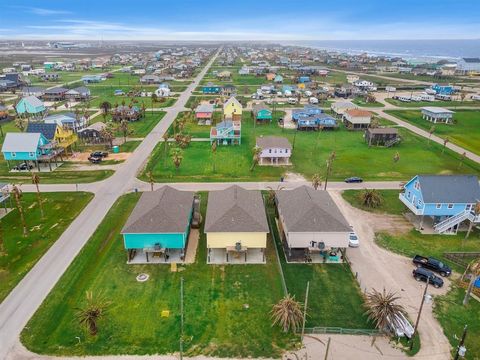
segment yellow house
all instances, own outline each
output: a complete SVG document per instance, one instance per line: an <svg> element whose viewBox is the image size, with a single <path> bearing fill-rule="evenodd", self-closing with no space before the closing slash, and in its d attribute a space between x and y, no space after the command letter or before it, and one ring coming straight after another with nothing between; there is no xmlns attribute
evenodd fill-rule
<svg viewBox="0 0 480 360"><path fill-rule="evenodd" d="M68 147L71 151L71 146L78 140L78 136L73 131L73 130L68 128L57 125L56 128L54 139L58 144L59 146L65 148L63 149L68 149Z"/></svg>
<svg viewBox="0 0 480 360"><path fill-rule="evenodd" d="M208 255L207 260L208 264L237 264L252 263L261 264L266 262L265 252L267 245L267 236L269 229L263 199L260 191L247 190L235 185L224 190L210 192L208 196L208 205L204 230L206 234Z"/></svg>
<svg viewBox="0 0 480 360"><path fill-rule="evenodd" d="M223 109L224 118L227 119L237 120L241 120L242 113L243 111L243 107L239 101L234 97L230 97L224 104Z"/></svg>
<svg viewBox="0 0 480 360"><path fill-rule="evenodd" d="M71 145L77 141L78 137L71 129L62 126L55 123L31 122L27 125L26 132L31 133L41 133L45 138L54 143L56 143L56 146L63 148L66 152L69 148L71 151Z"/></svg>

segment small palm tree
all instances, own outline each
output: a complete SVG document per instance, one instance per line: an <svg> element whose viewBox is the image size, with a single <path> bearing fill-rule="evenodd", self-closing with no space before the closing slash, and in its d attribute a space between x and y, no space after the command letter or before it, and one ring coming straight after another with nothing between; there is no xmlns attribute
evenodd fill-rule
<svg viewBox="0 0 480 360"><path fill-rule="evenodd" d="M22 226L23 230L23 236L26 237L28 233L27 226L25 218L25 216L21 202L21 199L23 195L21 190L14 183L12 187L12 192L16 205L17 209L19 213Z"/></svg>
<svg viewBox="0 0 480 360"><path fill-rule="evenodd" d="M460 158L459 165L458 164L458 169L462 167L464 161L467 155L466 152L463 152Z"/></svg>
<svg viewBox="0 0 480 360"><path fill-rule="evenodd" d="M364 189L360 194L360 199L362 204L367 207L370 208L376 208L382 205L383 201L383 198L381 194L375 189Z"/></svg>
<svg viewBox="0 0 480 360"><path fill-rule="evenodd" d="M319 190L317 189L322 185L321 178L320 174L316 173L318 174L314 174L312 178L312 186L313 186L315 190Z"/></svg>
<svg viewBox="0 0 480 360"><path fill-rule="evenodd" d="M109 147L113 147L113 141L115 137L114 132L113 126L112 122L108 122L106 127L101 130L100 133L101 138L111 146Z"/></svg>
<svg viewBox="0 0 480 360"><path fill-rule="evenodd" d="M374 289L370 292L366 294L365 305L367 309L366 314L370 320L372 320L380 331L389 332L389 325L393 323L394 324L399 321L398 316L402 315L406 316L406 311L402 305L397 304L397 301L401 298L391 291L387 293L384 288L381 293Z"/></svg>
<svg viewBox="0 0 480 360"><path fill-rule="evenodd" d="M118 130L122 133L124 138L124 142L126 142L126 139L132 132L130 128L129 121L125 119L124 119L122 120L121 120L118 126Z"/></svg>
<svg viewBox="0 0 480 360"><path fill-rule="evenodd" d="M294 332L301 327L303 319L302 306L300 302L296 301L294 296L288 294L276 304L272 306L271 314L273 325L278 325L282 328L285 333L291 330Z"/></svg>
<svg viewBox="0 0 480 360"><path fill-rule="evenodd" d="M253 151L252 165L250 169L250 171L253 171L256 165L258 165L258 164L260 160L260 155L262 151L261 147L255 146L252 151Z"/></svg>
<svg viewBox="0 0 480 360"><path fill-rule="evenodd" d="M111 103L107 101L105 101L100 104L100 109L102 110L102 114L104 121L109 113L112 107Z"/></svg>
<svg viewBox="0 0 480 360"><path fill-rule="evenodd" d="M112 303L100 296L94 297L91 291L86 293L86 304L82 308L78 308L76 313L76 317L80 324L86 326L87 329L90 335L95 336L98 332L98 321L104 316L108 310L108 308Z"/></svg>
<svg viewBox="0 0 480 360"><path fill-rule="evenodd" d="M169 135L166 131L162 136L162 137L164 141L164 167L166 167L167 161L167 153L168 143Z"/></svg>
<svg viewBox="0 0 480 360"><path fill-rule="evenodd" d="M41 214L41 218L43 219L44 217L44 213L42 201L39 186L40 182L40 178L38 174L34 173L32 173L32 185L33 183L36 187L36 190L38 202Z"/></svg>
<svg viewBox="0 0 480 360"><path fill-rule="evenodd" d="M217 142L215 141L214 140L211 146L212 156L212 165L213 171L215 174L216 168L216 160Z"/></svg>
<svg viewBox="0 0 480 360"><path fill-rule="evenodd" d="M22 133L25 130L27 121L26 120L26 119L21 117L17 117L15 120L15 127L17 127Z"/></svg>
<svg viewBox="0 0 480 360"><path fill-rule="evenodd" d="M393 160L395 164L396 163L400 160L400 155L398 151L394 154Z"/></svg>
<svg viewBox="0 0 480 360"><path fill-rule="evenodd" d="M465 306L468 304L471 293L475 282L477 277L480 276L480 258L477 258L470 263L467 269L467 271L470 275L470 282L468 287L463 301L463 305Z"/></svg>
<svg viewBox="0 0 480 360"><path fill-rule="evenodd" d="M150 169L147 174L151 188L151 191L155 190L154 189L154 179L152 171Z"/></svg>
<svg viewBox="0 0 480 360"><path fill-rule="evenodd" d="M429 143L430 143L431 136L432 136L435 131L435 129L436 129L434 125L432 125L429 130L428 144Z"/></svg>
<svg viewBox="0 0 480 360"><path fill-rule="evenodd" d="M325 177L324 189L325 191L327 189L327 185L329 177L330 176L334 160L335 160L336 156L336 152L334 151L333 151L332 152L327 160L326 179Z"/></svg>
<svg viewBox="0 0 480 360"><path fill-rule="evenodd" d="M173 148L171 151L171 155L174 166L175 166L176 172L178 172L178 171L183 159L183 152L180 148L176 147L178 148Z"/></svg>
<svg viewBox="0 0 480 360"><path fill-rule="evenodd" d="M447 137L446 137L443 142L443 145L442 154L444 154L446 147L449 142L449 138Z"/></svg>
<svg viewBox="0 0 480 360"><path fill-rule="evenodd" d="M276 192L283 190L286 187L279 186L275 191L272 187L268 186L267 185L268 197L267 195L268 203L273 206L275 204Z"/></svg>

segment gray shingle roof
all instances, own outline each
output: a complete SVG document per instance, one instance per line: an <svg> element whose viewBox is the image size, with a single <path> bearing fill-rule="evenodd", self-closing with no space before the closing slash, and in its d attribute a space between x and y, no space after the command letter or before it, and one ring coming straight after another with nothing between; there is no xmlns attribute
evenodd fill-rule
<svg viewBox="0 0 480 360"><path fill-rule="evenodd" d="M418 181L419 181L424 203L474 203L480 200L480 187L477 176L471 175L418 175Z"/></svg>
<svg viewBox="0 0 480 360"><path fill-rule="evenodd" d="M316 190L306 186L302 186L292 190L284 190L275 192L279 208L283 216L284 220L289 232L350 232L351 228L347 221L329 194L325 191Z"/></svg>
<svg viewBox="0 0 480 360"><path fill-rule="evenodd" d="M267 110L271 112L271 111L265 104L261 103L257 104L254 104L252 108L253 111L255 115L260 111L263 110Z"/></svg>
<svg viewBox="0 0 480 360"><path fill-rule="evenodd" d="M269 232L263 199L260 191L255 191L247 190L235 185L224 190L210 192L208 198L208 206L205 224L205 232Z"/></svg>
<svg viewBox="0 0 480 360"><path fill-rule="evenodd" d="M2 152L36 152L38 144L39 143L41 134L39 133L7 133L2 147Z"/></svg>
<svg viewBox="0 0 480 360"><path fill-rule="evenodd" d="M180 191L168 186L165 186L153 192L144 192L127 221L121 233L183 233L187 228L193 204L194 192Z"/></svg>
<svg viewBox="0 0 480 360"><path fill-rule="evenodd" d="M200 113L207 112L213 112L214 110L214 105L212 104L200 104L196 107L195 112L202 112Z"/></svg>
<svg viewBox="0 0 480 360"><path fill-rule="evenodd" d="M286 148L291 149L292 147L287 138L274 136L266 136L262 137L257 137L256 140L256 146L260 147L261 149L276 148Z"/></svg>
<svg viewBox="0 0 480 360"><path fill-rule="evenodd" d="M26 133L40 133L46 138L49 140L53 140L55 136L57 125L56 123L34 123L32 122L27 125Z"/></svg>

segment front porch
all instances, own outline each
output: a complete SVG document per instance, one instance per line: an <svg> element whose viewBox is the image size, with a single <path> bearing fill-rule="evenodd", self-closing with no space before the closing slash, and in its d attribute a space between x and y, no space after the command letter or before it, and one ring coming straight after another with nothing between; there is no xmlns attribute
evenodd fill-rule
<svg viewBox="0 0 480 360"><path fill-rule="evenodd" d="M265 264L266 262L265 249L259 248L250 248L242 247L241 249L237 249L228 247L226 248L209 248L207 256L207 264L215 264L219 265L224 264Z"/></svg>
<svg viewBox="0 0 480 360"><path fill-rule="evenodd" d="M259 163L260 166L287 166L292 165L289 159L289 157L261 157Z"/></svg>
<svg viewBox="0 0 480 360"><path fill-rule="evenodd" d="M185 258L184 253L184 249L129 249L127 252L128 257L127 264L160 264L179 263L183 263Z"/></svg>

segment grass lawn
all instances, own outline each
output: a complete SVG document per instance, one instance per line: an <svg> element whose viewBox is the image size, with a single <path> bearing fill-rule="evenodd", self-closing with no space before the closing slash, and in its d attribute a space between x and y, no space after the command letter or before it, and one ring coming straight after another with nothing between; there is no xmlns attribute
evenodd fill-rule
<svg viewBox="0 0 480 360"><path fill-rule="evenodd" d="M143 137L147 136L150 132L159 122L166 114L164 111L157 111L153 112L146 110L145 113L145 117L137 121L129 122L129 128L132 133L128 136L133 137ZM98 122L107 122L111 120L111 115L107 115L107 116L104 120L103 116L99 116L95 118L91 122L92 124ZM123 137L123 133L120 131L116 131L115 136L119 137Z"/></svg>
<svg viewBox="0 0 480 360"><path fill-rule="evenodd" d="M209 142L194 142L184 151L182 163L177 173L169 156L164 167L164 144L160 143L154 151L147 166L147 170L151 169L156 180L162 182L179 181L255 181L277 180L287 171L302 174L308 178L316 173L325 174L326 160L332 151L336 151L336 159L334 163L331 180L341 180L350 176L359 176L369 180L407 180L418 173L419 168L425 173L437 174L468 173L478 174L480 166L467 159L459 169L460 156L447 149L442 155L442 145L434 143L427 144L427 140L399 127L399 133L403 140L399 145L391 148L375 147L369 148L363 138L363 132L347 131L342 125L337 131L309 132L300 132L280 128L276 122L254 126L250 112L244 112L242 124L242 144L238 146L218 146L214 160ZM255 145L255 137L261 135L273 135L287 137L294 147L291 159L294 165L287 167L258 166L251 172L252 150ZM398 150L401 160L394 164L393 159ZM208 137L209 130L207 126L203 133ZM274 118L281 117L283 113L279 111ZM213 160L217 168L213 172Z"/></svg>
<svg viewBox="0 0 480 360"><path fill-rule="evenodd" d="M468 325L468 330L465 343L467 349L465 359L470 360L479 359L480 357L480 323L477 319L480 319L480 303L474 299L470 299L468 306L463 306L462 302L465 294L465 290L459 287L455 286L444 296L435 298L434 312L453 348L453 355L458 344L463 332L464 326Z"/></svg>
<svg viewBox="0 0 480 360"><path fill-rule="evenodd" d="M284 334L276 327L272 327L269 312L273 303L277 302L283 295L273 244L269 242L267 265L229 266L206 265L206 254L205 235L201 236L197 251L196 263L180 267L183 271L176 273L170 273L170 266L154 265L127 265L120 231L140 195L131 193L120 198L23 331L20 339L31 350L38 353L59 355L160 354L175 353L178 349L180 330L180 315L179 311L180 279L184 277L185 340L185 356L201 354L224 357L279 357L282 349L291 347L298 341L297 337ZM102 294L113 303L104 319L99 324L99 332L96 338L89 337L85 331L74 319L74 310L83 304L86 290ZM141 272L147 272L151 277L147 282L139 283L134 279ZM170 310L169 318L159 317L162 310ZM206 209L206 194L202 194L202 212ZM245 309L243 304L248 304L249 308ZM80 344L76 336L81 338Z"/></svg>
<svg viewBox="0 0 480 360"><path fill-rule="evenodd" d="M402 202L398 198L399 191L393 190L378 190L384 200L381 206L377 208L373 208L365 207L362 203L360 198L362 191L360 190L346 190L342 192L343 198L347 201L353 206L369 212L380 213L388 214L401 215L405 212L406 208Z"/></svg>
<svg viewBox="0 0 480 360"><path fill-rule="evenodd" d="M457 106L463 106L480 107L480 102L476 101L437 101L431 102L423 101L413 102L415 101L409 102L405 102L398 100L390 98L386 98L385 101L393 105L400 107L407 107L405 108L414 107L418 107L435 106L451 108Z"/></svg>
<svg viewBox="0 0 480 360"><path fill-rule="evenodd" d="M479 112L472 110L458 110L454 115L455 124L434 124L423 119L419 110L389 110L388 113L423 129L428 131L433 124L435 126L435 130L434 134L442 138L449 138L450 141L460 146L477 154L480 154L480 127L478 126L480 117Z"/></svg>
<svg viewBox="0 0 480 360"><path fill-rule="evenodd" d="M366 102L363 98L359 97L358 97L351 101L353 103L361 107L384 107L385 105L377 101L373 102Z"/></svg>
<svg viewBox="0 0 480 360"><path fill-rule="evenodd" d="M21 201L25 216L26 222L29 232L27 237L22 236L22 226L19 215L12 197L12 205L14 209L0 220L2 228L4 252L0 251L0 303L28 272L64 231L88 203L93 198L93 194L82 192L74 192L70 193L42 193L43 206L45 213L45 218L41 219L36 193L24 193Z"/></svg>
<svg viewBox="0 0 480 360"><path fill-rule="evenodd" d="M141 141L137 140L131 140L133 141L128 141L120 145L120 152L133 152L141 143Z"/></svg>

